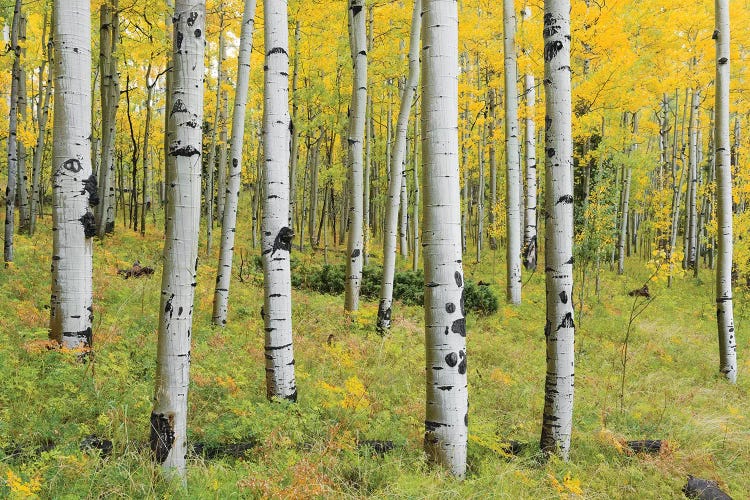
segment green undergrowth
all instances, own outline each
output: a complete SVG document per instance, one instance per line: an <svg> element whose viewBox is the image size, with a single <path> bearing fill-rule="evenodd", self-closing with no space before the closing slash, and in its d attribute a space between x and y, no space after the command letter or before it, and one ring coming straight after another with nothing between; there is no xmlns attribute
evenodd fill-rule
<svg viewBox="0 0 750 500"><path fill-rule="evenodd" d="M603 269L600 295L586 289L582 306L576 290L577 324L576 402L570 462L543 461L536 450L540 429L545 368L543 272L524 273L523 305L513 307L501 303L494 315L469 314L467 321L470 383L469 472L462 482L427 464L422 452L424 379L423 312L414 299L394 304L392 332L384 338L375 333L376 302L365 301L357 315L345 316L341 297L300 288L293 291L298 404L270 403L265 400L263 357L262 290L254 272L239 279L240 254L255 255L247 240L238 240L228 326L223 329L210 326L216 252L208 259L202 242L198 279L192 354L189 441L212 450L252 443L252 449L238 453L189 454L188 491L162 477L151 461L147 446L155 366L162 238L152 227L144 238L118 226L116 236L95 243L95 356L83 365L74 354L48 348L47 336L51 236L47 217L34 238L16 237L16 263L0 274L0 497L36 495L45 498L355 498L366 497L433 498L679 498L688 474L718 481L734 498L746 498L750 487L750 402L750 344L745 330L750 312L745 292L736 291L739 368L738 385L730 386L718 376L712 275L702 269L700 280L681 276L669 290L662 280L649 285L654 301L635 321L630 338L623 407L619 399L622 344L633 300L626 292L641 286L650 273L638 258L628 259L624 277ZM481 264L465 262L467 278L504 297L504 252L487 251ZM664 439L667 448L657 456L628 455L621 442L633 439ZM154 276L125 280L116 272L137 260L156 269ZM81 450L81 441L92 435L113 441L111 456ZM295 253L299 266L323 270L323 251ZM394 449L382 455L357 443L366 440L392 441ZM343 264L343 252L330 248L327 256L332 266ZM510 439L523 444L517 457L504 451ZM412 263L399 261L402 274ZM249 234L249 228L240 226L238 235ZM370 263L379 261L376 248Z"/></svg>

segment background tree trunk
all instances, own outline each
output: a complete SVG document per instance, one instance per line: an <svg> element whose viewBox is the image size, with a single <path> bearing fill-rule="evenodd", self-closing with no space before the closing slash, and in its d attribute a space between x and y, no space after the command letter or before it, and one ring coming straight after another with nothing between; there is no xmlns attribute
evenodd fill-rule
<svg viewBox="0 0 750 500"><path fill-rule="evenodd" d="M512 304L521 304L521 247L520 180L520 156L518 132L518 104L516 84L517 80L515 35L516 31L516 16L513 0L503 0L504 40L505 100L505 134L507 175L506 184L507 235L506 258L507 280L506 297L508 302Z"/></svg>
<svg viewBox="0 0 750 500"><path fill-rule="evenodd" d="M225 326L228 318L228 304L231 279L238 205L241 182L246 109L249 89L250 55L252 51L256 0L245 0L244 5L238 58L237 81L232 122L230 154L231 161L226 192L226 203L223 219L220 252L214 297L212 321L215 325Z"/></svg>
<svg viewBox="0 0 750 500"><path fill-rule="evenodd" d="M523 262L527 270L535 271L537 263L537 185L536 152L535 105L536 98L534 74L527 73L524 78L524 91L526 108L525 135L526 191L524 244L523 251Z"/></svg>

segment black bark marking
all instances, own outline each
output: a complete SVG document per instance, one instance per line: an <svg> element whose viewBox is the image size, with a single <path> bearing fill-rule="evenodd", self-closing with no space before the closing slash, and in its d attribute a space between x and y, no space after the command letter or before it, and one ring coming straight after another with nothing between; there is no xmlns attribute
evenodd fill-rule
<svg viewBox="0 0 750 500"><path fill-rule="evenodd" d="M562 328L573 328L575 327L573 317L571 312L567 312L563 318L560 324L557 328L556 331L558 331Z"/></svg>
<svg viewBox="0 0 750 500"><path fill-rule="evenodd" d="M200 155L200 151L191 145L187 145L182 147L170 146L170 155L174 157L182 156L183 157L191 157L195 155Z"/></svg>
<svg viewBox="0 0 750 500"><path fill-rule="evenodd" d="M67 170L73 173L77 173L81 171L83 167L81 163L78 159L68 159L63 163L62 167Z"/></svg>
<svg viewBox="0 0 750 500"><path fill-rule="evenodd" d="M568 297L566 292L565 291L561 291L559 295L560 299L563 304L567 304L568 300Z"/></svg>
<svg viewBox="0 0 750 500"><path fill-rule="evenodd" d="M233 158L232 161L233 168L237 168L239 164L239 162L237 158Z"/></svg>
<svg viewBox="0 0 750 500"><path fill-rule="evenodd" d="M289 401L291 402L295 402L297 401L298 393L296 387L295 390L290 395L284 396L284 399Z"/></svg>
<svg viewBox="0 0 750 500"><path fill-rule="evenodd" d="M354 16L358 15L361 11L363 7L360 5L352 5L351 9L352 13L353 17Z"/></svg>
<svg viewBox="0 0 750 500"><path fill-rule="evenodd" d="M464 317L466 316L465 305L465 289L462 289L462 292L460 300L460 311L462 316Z"/></svg>
<svg viewBox="0 0 750 500"><path fill-rule="evenodd" d="M562 196L557 200L556 204L564 203L567 204L572 204L573 202L573 196L569 194L567 194Z"/></svg>
<svg viewBox="0 0 750 500"><path fill-rule="evenodd" d="M90 347L92 344L92 329L93 328L89 327L83 330L75 332L67 332L62 335L65 337L72 337L78 339L85 345L83 346Z"/></svg>
<svg viewBox="0 0 750 500"><path fill-rule="evenodd" d="M188 110L184 103L181 99L178 98L174 100L173 106L169 116L171 116L179 112L188 112Z"/></svg>
<svg viewBox="0 0 750 500"><path fill-rule="evenodd" d="M275 47L268 51L267 56L269 56L273 54L284 54L288 56L287 52L284 48L280 47Z"/></svg>
<svg viewBox="0 0 750 500"><path fill-rule="evenodd" d="M174 444L175 439L175 435L173 427L174 419L173 415L166 416L162 413L158 414L152 412L150 419L151 424L150 441L150 447L154 455L155 460L160 464L166 460Z"/></svg>
<svg viewBox="0 0 750 500"><path fill-rule="evenodd" d="M452 352L445 356L445 360L446 364L450 367L455 367L458 363L458 357L457 353L453 352Z"/></svg>
<svg viewBox="0 0 750 500"><path fill-rule="evenodd" d="M462 274L458 271L457 270L454 274L454 276L457 286L460 287L463 285L463 281Z"/></svg>
<svg viewBox="0 0 750 500"><path fill-rule="evenodd" d="M176 45L178 52L181 48L184 36L182 32L181 31L177 31L176 36Z"/></svg>
<svg viewBox="0 0 750 500"><path fill-rule="evenodd" d="M714 40L718 39L719 33L719 31L715 29L712 35L712 39Z"/></svg>
<svg viewBox="0 0 750 500"><path fill-rule="evenodd" d="M441 427L445 427L448 425L447 424L431 421L425 421L425 427L428 432L433 432Z"/></svg>
<svg viewBox="0 0 750 500"><path fill-rule="evenodd" d="M455 304L450 302L445 305L446 312L450 313L454 313L456 309Z"/></svg>
<svg viewBox="0 0 750 500"><path fill-rule="evenodd" d="M181 316L184 310L184 309L181 305L178 309L178 317Z"/></svg>
<svg viewBox="0 0 750 500"><path fill-rule="evenodd" d="M202 31L199 29L195 29L194 34L194 35L196 38L200 38L202 34Z"/></svg>
<svg viewBox="0 0 750 500"><path fill-rule="evenodd" d="M94 215L88 211L79 219L84 229L84 234L86 238L90 238L96 235L96 224Z"/></svg>
<svg viewBox="0 0 750 500"><path fill-rule="evenodd" d="M466 353L462 350L459 351L459 356L461 360L458 367L458 373L464 375L462 374L466 374L467 368L467 358Z"/></svg>
<svg viewBox="0 0 750 500"><path fill-rule="evenodd" d="M546 150L545 151L548 158L552 158L556 153L556 150L553 148L546 148Z"/></svg>
<svg viewBox="0 0 750 500"><path fill-rule="evenodd" d="M466 337L465 318L460 318L456 320L452 323L451 330L454 333L459 333L462 337Z"/></svg>
<svg viewBox="0 0 750 500"><path fill-rule="evenodd" d="M274 240L272 248L264 251L263 254L267 254L270 253L272 257L277 250L281 250L289 252L291 251L291 243L294 233L292 229L288 227L282 227L279 231Z"/></svg>
<svg viewBox="0 0 750 500"><path fill-rule="evenodd" d="M191 12L187 20L187 24L191 27L194 26L195 22L196 21L198 17L198 13L196 12Z"/></svg>
<svg viewBox="0 0 750 500"><path fill-rule="evenodd" d="M468 426L468 413L466 413L464 417L464 420L465 426L469 427Z"/></svg>
<svg viewBox="0 0 750 500"><path fill-rule="evenodd" d="M379 304L377 317L379 326L383 321L390 321L391 317L392 311L390 307L386 307L386 302L382 299Z"/></svg>
<svg viewBox="0 0 750 500"><path fill-rule="evenodd" d="M359 257L361 253L360 249L354 249L351 255L351 259L352 257L353 259Z"/></svg>
<svg viewBox="0 0 750 500"><path fill-rule="evenodd" d="M173 293L166 303L164 311L165 313L169 313L170 319L172 316L173 309L172 302L172 301L175 296Z"/></svg>
<svg viewBox="0 0 750 500"><path fill-rule="evenodd" d="M451 385L448 385L444 386L437 386L438 389L444 391L449 391L453 389L453 386Z"/></svg>
<svg viewBox="0 0 750 500"><path fill-rule="evenodd" d="M545 45L544 52L544 58L546 62L550 62L563 48L563 44L560 40L556 40L550 42ZM545 32L547 29L545 27Z"/></svg>
<svg viewBox="0 0 750 500"><path fill-rule="evenodd" d="M551 332L551 323L550 321L546 321L544 330L544 334L546 339L549 339Z"/></svg>
<svg viewBox="0 0 750 500"><path fill-rule="evenodd" d="M726 57L721 57L718 61L719 64L722 65L726 64L728 62L728 58Z"/></svg>
<svg viewBox="0 0 750 500"><path fill-rule="evenodd" d="M83 189L81 192L81 194L89 193L89 206L93 207L98 205L100 200L99 201L97 186L97 181L96 176L92 173L89 178L83 181Z"/></svg>

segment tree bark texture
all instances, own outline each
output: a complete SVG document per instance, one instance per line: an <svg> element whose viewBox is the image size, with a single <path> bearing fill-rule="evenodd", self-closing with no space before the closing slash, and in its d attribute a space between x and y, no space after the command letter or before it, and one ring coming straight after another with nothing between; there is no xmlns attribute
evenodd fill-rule
<svg viewBox="0 0 750 500"><path fill-rule="evenodd" d="M524 77L524 92L526 109L525 130L525 161L526 183L525 224L523 254L523 262L527 270L535 271L537 264L537 184L536 151L535 108L536 95L535 82L533 74L527 73Z"/></svg>

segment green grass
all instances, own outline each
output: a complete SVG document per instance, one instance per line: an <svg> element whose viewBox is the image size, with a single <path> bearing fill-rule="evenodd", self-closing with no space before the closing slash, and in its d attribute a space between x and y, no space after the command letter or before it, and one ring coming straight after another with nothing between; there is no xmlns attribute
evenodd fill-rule
<svg viewBox="0 0 750 500"><path fill-rule="evenodd" d="M300 399L296 405L266 402L263 363L262 290L258 274L232 283L229 324L224 330L210 325L216 255L207 258L202 243L193 340L189 424L191 441L212 445L253 440L258 444L243 458L189 458L188 492L190 498L327 497L476 498L557 498L578 492L585 498L679 498L688 474L716 480L735 498L747 498L750 487L750 404L747 399L750 375L747 296L739 290L735 297L740 366L737 386L730 386L718 376L712 275L702 270L702 282L682 276L670 290L662 283L649 285L656 301L636 320L631 336L623 412L619 409L620 351L633 298L626 296L649 276L642 260L629 259L625 277L603 270L601 297L589 293L577 329L576 401L570 462L542 461L537 450L543 401L544 353L544 275L524 276L523 304L515 308L502 303L494 316L468 318L470 410L469 473L461 483L427 464L422 452L424 380L423 316L420 307L396 305L392 333L384 339L375 333L376 302L365 302L356 317L345 318L342 297L297 290L293 291L296 363ZM45 498L184 498L180 485L162 478L146 450L155 365L162 239L152 227L145 239L119 227L117 236L95 244L95 362L80 365L71 354L45 348L49 293L50 229L45 218L35 239L16 238L16 264L0 273L0 457L0 497L32 491ZM466 263L466 277L487 282L504 298L502 251L487 252L481 265ZM631 456L621 450L620 439L666 439L669 450L657 456ZM106 459L78 448L90 433L114 441L114 455ZM151 278L123 280L116 271L138 260L157 269ZM363 439L393 440L396 449L381 457L355 447ZM502 443L512 439L530 445L516 458L501 453ZM322 264L321 253L297 255L304 264ZM341 262L341 253L330 252L331 263ZM237 242L252 255L248 238ZM241 226L237 235L250 234Z"/></svg>

